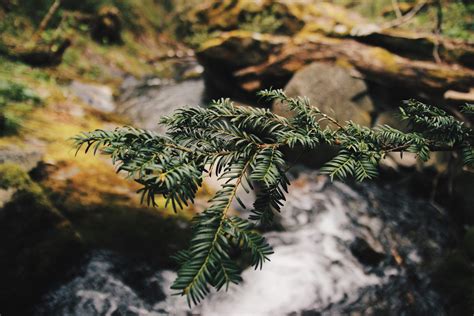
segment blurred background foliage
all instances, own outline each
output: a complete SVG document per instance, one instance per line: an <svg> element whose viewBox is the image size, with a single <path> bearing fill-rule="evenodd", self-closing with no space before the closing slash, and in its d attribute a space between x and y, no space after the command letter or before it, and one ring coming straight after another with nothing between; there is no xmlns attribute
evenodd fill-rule
<svg viewBox="0 0 474 316"><path fill-rule="evenodd" d="M474 2L467 0L441 0L443 12L443 34L450 37L474 41ZM381 22L397 18L396 12L393 5L395 1L389 0L361 1L346 0L334 0L333 2L347 7L358 12L363 16L375 22ZM414 29L427 32L431 32L436 28L437 12L436 0L429 0L425 6L421 10L412 20L402 26L402 29ZM409 0L407 1L396 1L402 14L405 14L414 8L419 3L424 1Z"/></svg>

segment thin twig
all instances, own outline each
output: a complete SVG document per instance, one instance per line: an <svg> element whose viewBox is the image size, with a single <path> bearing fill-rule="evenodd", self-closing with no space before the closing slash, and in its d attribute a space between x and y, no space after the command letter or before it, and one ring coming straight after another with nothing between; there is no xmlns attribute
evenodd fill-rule
<svg viewBox="0 0 474 316"><path fill-rule="evenodd" d="M55 0L54 2L49 9L47 13L42 20L38 28L38 29L33 36L33 41L36 41L41 34L43 33L50 21L53 16L57 11L59 8L61 4L61 0Z"/></svg>
<svg viewBox="0 0 474 316"><path fill-rule="evenodd" d="M401 18L402 17L402 13L401 11L397 0L392 0L392 6L394 10L397 17L397 18Z"/></svg>
<svg viewBox="0 0 474 316"><path fill-rule="evenodd" d="M382 29L386 29L391 28L398 27L406 23L416 16L421 9L427 4L427 0L422 0L410 11L406 14L401 17L389 22L382 25Z"/></svg>

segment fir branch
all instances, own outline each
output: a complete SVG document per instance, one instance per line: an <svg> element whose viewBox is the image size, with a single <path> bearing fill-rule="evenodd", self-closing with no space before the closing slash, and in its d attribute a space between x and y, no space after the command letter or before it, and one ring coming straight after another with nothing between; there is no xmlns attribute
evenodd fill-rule
<svg viewBox="0 0 474 316"><path fill-rule="evenodd" d="M240 270L231 255L235 247L250 253L252 267L261 268L273 251L262 235L256 231L250 221L259 224L270 224L274 216L282 207L289 184L283 150L298 147L311 150L321 144L328 144L339 151L320 171L333 179L353 177L358 181L375 178L378 174L377 164L389 152L414 152L420 160L427 160L432 151L447 150L459 152L464 164L469 168L474 165L473 133L469 125L456 119L443 110L410 99L401 109L402 118L407 121L410 129L407 133L386 125L370 128L351 122L340 123L332 117L311 106L307 98L288 98L282 90L263 90L259 95L270 101L277 101L286 104L293 113L291 118L283 118L265 109L237 106L227 99L216 100L205 108L194 107L183 108L160 121L169 128L166 135L158 135L148 131L127 127L110 131L98 130L76 136L73 140L77 150L100 152L111 157L117 168L142 185L142 200L156 206L155 196L162 195L166 200L166 205L171 204L175 210L182 208L193 202L205 174L216 174L225 182L212 199L208 208L193 219L193 235L189 249L178 253L174 257L181 266L172 288L182 295L186 295L189 305L199 303L209 292L211 286L220 289L241 281ZM240 186L247 192L259 187L248 221L228 214L233 200L246 207L236 193ZM474 113L472 105L466 105L462 111L467 114ZM320 124L323 120L330 123L324 129Z"/></svg>
<svg viewBox="0 0 474 316"><path fill-rule="evenodd" d="M191 242L190 254L191 258L186 262L178 272L178 276L171 288L180 291L179 293L187 296L188 303L191 307L191 300L195 305L209 293L208 285L213 283L217 288L221 288L225 284L234 283L238 282L238 278L237 269L231 261L228 253L229 243L227 237L223 234L228 212L244 175L247 171L252 160L251 158L246 161L237 163L230 169L231 173L225 176L232 180L236 181L232 184L227 184L215 195L211 201L211 206L201 214L196 217L195 222L196 223L194 236Z"/></svg>

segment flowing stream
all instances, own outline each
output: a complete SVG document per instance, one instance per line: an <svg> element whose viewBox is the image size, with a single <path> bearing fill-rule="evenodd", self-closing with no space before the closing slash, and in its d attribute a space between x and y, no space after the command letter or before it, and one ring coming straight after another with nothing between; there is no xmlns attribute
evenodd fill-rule
<svg viewBox="0 0 474 316"><path fill-rule="evenodd" d="M299 167L290 175L292 182L286 203L278 219L280 229L266 233L267 238L274 248L275 253L259 272L249 268L243 271L243 284L236 286L232 285L227 292L213 293L200 305L189 310L183 297L173 295L170 286L176 275L172 270L155 270L149 266L130 261L119 254L106 251L95 251L75 278L48 293L36 311L37 315L159 315L249 316L370 314L409 315L427 314L442 315L442 300L433 288L429 273L424 267L427 262L442 254L449 240L446 215L426 201L417 199L402 190L374 183L348 185L340 182L331 183L327 178L309 169ZM204 93L204 86L200 80L172 85L167 85L157 88L142 84L140 96L125 95L121 109L124 114L129 109L137 113L134 120L145 127L183 103L183 95L193 95L185 100L184 104L198 104ZM166 110L155 108L156 100L166 100ZM141 115L153 109L154 117ZM141 269L153 272L142 274L136 272Z"/></svg>
<svg viewBox="0 0 474 316"><path fill-rule="evenodd" d="M120 255L104 251L94 253L79 276L48 295L38 314L61 315L231 315L239 316L252 315L338 315L356 311L366 314L381 313L390 311L395 315L427 313L441 314L441 300L431 287L429 278L423 268L424 263L443 251L449 236L444 230L446 218L436 209L403 193L395 193L388 189L379 189L373 183L354 188L340 182L330 183L326 177L320 176L314 171L305 170L293 180L286 204L282 211L280 221L283 230L270 232L265 235L274 248L275 253L261 271L246 269L243 273L244 283L239 286L231 286L227 292L214 293L199 306L189 310L183 297L171 296L170 286L176 273L168 270L157 271L138 284L128 281L127 274L133 272L136 267L130 265Z"/></svg>

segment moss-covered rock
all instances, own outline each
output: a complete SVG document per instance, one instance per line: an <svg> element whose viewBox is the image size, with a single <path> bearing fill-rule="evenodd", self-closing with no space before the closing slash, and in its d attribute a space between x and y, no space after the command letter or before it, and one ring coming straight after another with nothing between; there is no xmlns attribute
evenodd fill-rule
<svg viewBox="0 0 474 316"><path fill-rule="evenodd" d="M276 50L289 40L285 37L274 36L266 34L257 34L247 31L238 31L238 30L221 34L220 36L204 42L197 52L197 56L202 63L207 66L211 66L211 62L220 65L225 65L228 71L232 71L264 62L268 58L270 53Z"/></svg>
<svg viewBox="0 0 474 316"><path fill-rule="evenodd" d="M197 53L197 57L199 61L205 68L205 78L210 91L237 98L247 94L247 91L236 81L235 72L243 68L263 63L270 57L273 52L278 51L280 47L288 41L288 37L254 33L247 31L235 30L220 35L203 43Z"/></svg>
<svg viewBox="0 0 474 316"><path fill-rule="evenodd" d="M183 210L177 216L172 209L148 207L140 202L140 197L136 192L140 186L132 181L125 179L122 174L117 175L115 171L108 162L102 160L98 157L91 157L92 163L84 167L71 162L57 165L55 169L50 171L41 183L46 189L54 204L71 222L82 238L86 246L90 249L108 249L135 256L139 256L155 265L168 268L174 265L169 257L180 249L185 248L189 235L189 220L194 212L190 210ZM164 205L162 198L156 198L159 204Z"/></svg>
<svg viewBox="0 0 474 316"><path fill-rule="evenodd" d="M0 164L0 187L4 189L12 188L16 190L10 202L6 203L0 211L0 269L0 278L2 282L0 289L0 304L6 313L13 311L17 312L32 304L47 286L59 280L80 258L84 249L81 239L70 223L52 204L40 186L32 180L20 166L12 164Z"/></svg>
<svg viewBox="0 0 474 316"><path fill-rule="evenodd" d="M244 0L227 0L223 1L203 1L199 6L195 7L186 13L182 18L182 22L178 30L179 35L184 36L188 36L196 32L196 30L206 30L207 32L220 31L228 31L240 29L245 29L253 32L283 34L289 35L294 34L300 30L304 25L304 21L293 12L289 1L274 1L266 0L262 1Z"/></svg>

